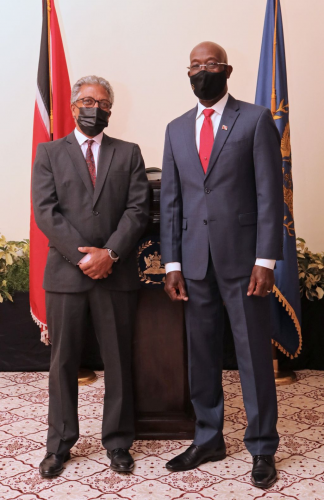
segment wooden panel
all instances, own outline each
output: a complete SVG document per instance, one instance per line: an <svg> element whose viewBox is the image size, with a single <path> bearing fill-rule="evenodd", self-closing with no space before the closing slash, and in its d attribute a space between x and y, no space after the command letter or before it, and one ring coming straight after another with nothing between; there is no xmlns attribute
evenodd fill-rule
<svg viewBox="0 0 324 500"><path fill-rule="evenodd" d="M172 303L162 288L156 290L144 289L140 290L137 318L133 349L135 396L137 437L166 439L173 438L184 439L192 437L194 426L187 379L187 359L183 310L183 303Z"/></svg>

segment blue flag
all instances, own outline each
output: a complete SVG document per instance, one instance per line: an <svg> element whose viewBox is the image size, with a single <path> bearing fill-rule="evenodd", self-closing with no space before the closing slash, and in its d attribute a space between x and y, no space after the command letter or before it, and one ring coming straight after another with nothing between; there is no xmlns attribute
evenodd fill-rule
<svg viewBox="0 0 324 500"><path fill-rule="evenodd" d="M302 340L301 333L301 312L295 230L293 212L293 191L289 115L289 106L286 67L285 52L280 0L268 0L266 11L260 60L255 103L270 108L281 137L282 168L283 174L284 206L284 218L283 222L284 240L284 260L277 262L275 272L275 285L272 300L274 322L273 343L290 358L297 357L301 349Z"/></svg>

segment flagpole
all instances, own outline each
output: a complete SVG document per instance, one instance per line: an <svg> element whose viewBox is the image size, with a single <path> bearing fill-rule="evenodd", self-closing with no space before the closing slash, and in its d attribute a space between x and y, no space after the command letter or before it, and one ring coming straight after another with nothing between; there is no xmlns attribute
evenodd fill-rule
<svg viewBox="0 0 324 500"><path fill-rule="evenodd" d="M278 0L276 0L275 7L274 31L273 44L272 76L272 82L271 105L271 110L273 117L275 114L277 109L276 82L275 83L276 75L276 61L277 39L277 28L278 6ZM296 375L292 370L282 371L279 368L278 355L276 346L272 343L273 365L276 385L288 385L294 383L296 380Z"/></svg>
<svg viewBox="0 0 324 500"><path fill-rule="evenodd" d="M49 115L50 121L50 139L53 140L53 106L52 83L52 79L51 56L51 31L50 14L52 9L51 6L51 0L47 0L47 16L48 38L48 57L49 65L48 69L49 73L49 84L50 106L50 111ZM78 372L78 385L85 385L90 384L96 381L97 377L94 371L86 368L80 368Z"/></svg>
<svg viewBox="0 0 324 500"><path fill-rule="evenodd" d="M53 99L52 92L51 71L51 49L50 44L51 40L50 27L50 20L51 4L51 0L47 0L47 13L48 35L48 56L49 66L48 71L49 69L49 83L50 105L50 131L51 139L53 139Z"/></svg>
<svg viewBox="0 0 324 500"><path fill-rule="evenodd" d="M276 57L277 35L277 22L278 4L278 0L276 0L275 9L274 33L273 44L273 55L272 76L272 84L271 105L271 109L272 115L274 115L276 111L276 89L275 85L276 67Z"/></svg>

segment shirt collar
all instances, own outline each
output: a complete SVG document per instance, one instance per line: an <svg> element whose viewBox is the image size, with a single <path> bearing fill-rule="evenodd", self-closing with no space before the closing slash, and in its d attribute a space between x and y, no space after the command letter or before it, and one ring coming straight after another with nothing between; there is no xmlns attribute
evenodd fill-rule
<svg viewBox="0 0 324 500"><path fill-rule="evenodd" d="M74 129L75 136L80 146L85 142L90 139L87 137L76 128ZM102 132L96 136L91 138L91 140L94 140L100 147L103 137L103 132Z"/></svg>
<svg viewBox="0 0 324 500"><path fill-rule="evenodd" d="M225 96L216 103L210 108L208 109L214 109L217 114L222 115L225 107L227 103L228 99L228 93L226 93ZM203 106L198 100L198 105L196 119L198 119L206 108L207 107Z"/></svg>

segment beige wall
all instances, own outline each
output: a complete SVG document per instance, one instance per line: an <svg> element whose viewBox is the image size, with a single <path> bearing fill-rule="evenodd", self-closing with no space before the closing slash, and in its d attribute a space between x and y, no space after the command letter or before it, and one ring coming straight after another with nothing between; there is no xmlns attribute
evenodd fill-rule
<svg viewBox="0 0 324 500"><path fill-rule="evenodd" d="M186 73L189 50L202 40L214 40L226 48L234 71L229 84L231 93L237 98L254 102L266 0L146 0L56 0L56 4L72 83L81 76L92 73L105 76L115 88L116 99L108 134L140 144L147 166L160 166L166 123L196 105L196 100L191 90ZM324 183L322 117L324 113L324 100L322 96L324 81L323 55L324 37L323 25L324 5L323 0L281 0L285 33L290 98L296 230L298 236L303 236L314 251L324 250L324 237L322 212ZM41 26L41 0L0 0L1 12L0 26L1 76L1 124L0 231L13 240L29 236L29 189L33 112Z"/></svg>

